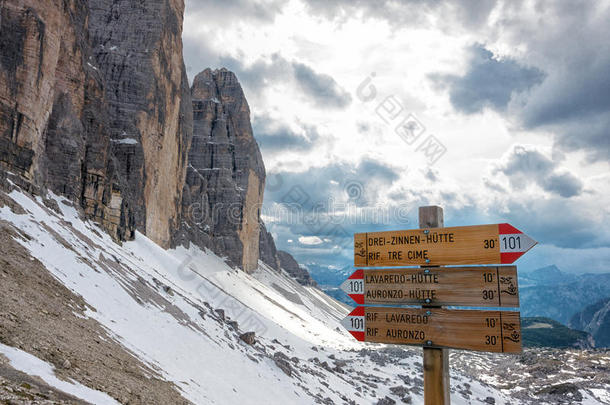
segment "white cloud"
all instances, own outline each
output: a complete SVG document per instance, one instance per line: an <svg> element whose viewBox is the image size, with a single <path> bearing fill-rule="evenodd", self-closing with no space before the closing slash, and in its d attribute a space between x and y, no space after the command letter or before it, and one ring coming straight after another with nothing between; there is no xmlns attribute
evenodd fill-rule
<svg viewBox="0 0 610 405"><path fill-rule="evenodd" d="M298 0L283 3L273 2L266 13L263 2L256 2L256 7L235 14L233 5L222 15L234 17L201 21L206 6L192 8L193 0L187 2L184 30L186 63L191 76L209 65L216 68L221 61L235 60L245 67L256 67L257 61L265 61L266 74L262 87L252 75L240 77L258 128L267 172L284 175L284 189L266 193L266 204L278 202L293 185L307 185L306 192L315 201L326 201L326 190L340 189L347 181L356 180L368 185L365 191L375 191L362 201L406 201L412 204L440 204L446 208L446 224L514 218L519 222L519 213L510 211L521 206L551 209L565 218L578 206L598 220L600 227L610 225L608 168L607 125L597 109L590 122L573 113L566 124L535 125L536 119L560 104L579 100L579 91L599 81L598 96L607 85L607 75L599 76L609 53L604 17L608 12L608 1L577 5L564 1L541 3L529 0L474 2L459 6L436 2L415 5L398 2L306 2ZM519 75L518 65L538 69L546 75L539 87L518 92L499 91L498 108L473 109L467 115L452 106L450 90L429 79L431 74L464 78L472 67L472 48L477 44L492 52L494 60L485 62L496 70L491 79L507 71ZM290 66L295 63L304 64L350 95L352 103L340 103L344 108L330 108L316 101L293 79ZM372 181L365 171L356 173L346 170L334 177L324 176L334 167L356 167L369 159L391 167L397 175L389 185ZM551 162L548 171L541 174L521 164L513 145L529 145ZM411 112L421 121L426 131L415 143L408 145L395 132L398 123ZM295 236L317 234L294 224L286 225L272 216L264 221L280 233L279 249ZM432 134L446 147L446 153L430 169L418 145ZM329 247L321 233L291 245L291 251L311 257ZM400 102L401 112L396 119L385 122L378 112L378 105L390 95ZM535 228L561 230L551 225L554 216L543 214ZM363 100L356 91L367 78L366 90L374 89L374 100ZM606 106L602 97L588 100L598 107ZM475 78L462 91L477 91ZM522 215L523 221L537 218L535 211ZM217 3L210 12L216 16L223 11ZM578 226L578 222L560 221L567 227ZM569 251L559 249L556 261ZM407 11L412 11L410 22L405 24ZM579 79L575 75L582 68L586 70Z"/></svg>
<svg viewBox="0 0 610 405"><path fill-rule="evenodd" d="M306 245L319 245L323 243L322 239L316 236L300 236L298 239L301 244Z"/></svg>

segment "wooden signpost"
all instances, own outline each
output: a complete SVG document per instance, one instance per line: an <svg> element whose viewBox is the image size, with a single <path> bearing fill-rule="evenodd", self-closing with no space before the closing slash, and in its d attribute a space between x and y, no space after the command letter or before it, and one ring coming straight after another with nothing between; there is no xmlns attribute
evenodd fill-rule
<svg viewBox="0 0 610 405"><path fill-rule="evenodd" d="M455 227L450 227L439 229L423 229L354 234L354 262L356 267L375 267L421 265L509 264L513 262L534 246L537 242L508 223L501 224Z"/></svg>
<svg viewBox="0 0 610 405"><path fill-rule="evenodd" d="M488 225L453 227L444 227L442 208L433 206L419 208L420 229L354 234L354 264L358 268L340 287L357 303L363 305L421 305L421 308L405 308L360 306L353 310L341 323L358 340L366 342L417 345L424 347L424 404L429 405L449 405L449 381L448 348L507 353L521 353L520 312L501 310L462 310L446 309L441 306L501 307L519 308L519 298L516 266L439 267L449 265L499 265L512 263L538 243L508 223ZM420 268L372 269L366 267L409 266L420 265Z"/></svg>
<svg viewBox="0 0 610 405"><path fill-rule="evenodd" d="M403 344L431 347L440 347L492 352L513 353L521 352L521 333L519 312L507 311L488 311L454 310L439 308L412 308L366 307L356 307L341 323L357 340L367 342Z"/></svg>
<svg viewBox="0 0 610 405"><path fill-rule="evenodd" d="M518 284L516 266L495 266L491 267L450 267L391 269L358 269L341 285L341 289L347 293L356 303L365 305L386 304L441 305L488 307L519 307Z"/></svg>

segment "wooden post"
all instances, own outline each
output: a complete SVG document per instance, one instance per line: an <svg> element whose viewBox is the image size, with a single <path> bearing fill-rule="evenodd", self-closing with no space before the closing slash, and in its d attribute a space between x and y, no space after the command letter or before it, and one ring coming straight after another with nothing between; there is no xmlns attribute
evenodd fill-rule
<svg viewBox="0 0 610 405"><path fill-rule="evenodd" d="M424 405L450 405L450 400L449 355L448 349L428 348L424 347L423 352L424 386ZM419 228L429 228L444 227L443 211L441 207L435 206L428 206L424 207L419 207ZM423 306L426 307L434 307L432 306Z"/></svg>

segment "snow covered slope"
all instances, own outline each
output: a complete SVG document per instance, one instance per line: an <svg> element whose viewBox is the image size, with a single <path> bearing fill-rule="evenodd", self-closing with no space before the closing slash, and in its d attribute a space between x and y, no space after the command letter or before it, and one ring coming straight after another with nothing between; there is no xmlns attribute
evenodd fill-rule
<svg viewBox="0 0 610 405"><path fill-rule="evenodd" d="M186 400L196 404L375 404L381 399L422 403L421 350L358 343L340 327L340 321L350 309L313 287L304 287L261 263L253 276L231 268L219 257L194 247L164 250L139 233L134 241L118 245L92 223L82 221L73 207L61 197L53 196L50 203L13 190L9 196L23 211L0 206L0 219L14 226L23 237L16 238L53 276L85 301L90 308L84 314L100 323L116 341L168 381L172 382ZM478 403L492 397L496 404L529 402L511 398L511 387L500 391L479 378L452 370L452 395L454 404ZM239 337L250 330L256 333L255 344L248 344ZM598 403L593 391L586 391L583 398L591 403ZM481 370L474 363L468 367Z"/></svg>

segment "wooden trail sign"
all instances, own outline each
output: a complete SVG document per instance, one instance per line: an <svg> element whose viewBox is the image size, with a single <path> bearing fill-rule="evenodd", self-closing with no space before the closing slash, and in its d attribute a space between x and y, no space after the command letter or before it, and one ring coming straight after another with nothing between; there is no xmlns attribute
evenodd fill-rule
<svg viewBox="0 0 610 405"><path fill-rule="evenodd" d="M421 265L430 265L508 264L512 263L538 243L508 223L499 224L455 227L422 229L354 234L354 263L356 267L371 267Z"/></svg>
<svg viewBox="0 0 610 405"><path fill-rule="evenodd" d="M466 306L519 307L517 272L516 266L490 266L486 267L448 267L393 269L358 269L341 285L341 289L347 293L357 304L371 305L378 304L398 304L431 305L438 306L445 305Z"/></svg>
<svg viewBox="0 0 610 405"><path fill-rule="evenodd" d="M480 351L510 353L521 353L521 333L519 312L497 311L452 310L440 308L401 308L379 307L357 307L342 321L342 325L359 341L382 343L417 345L425 347L453 348Z"/></svg>

